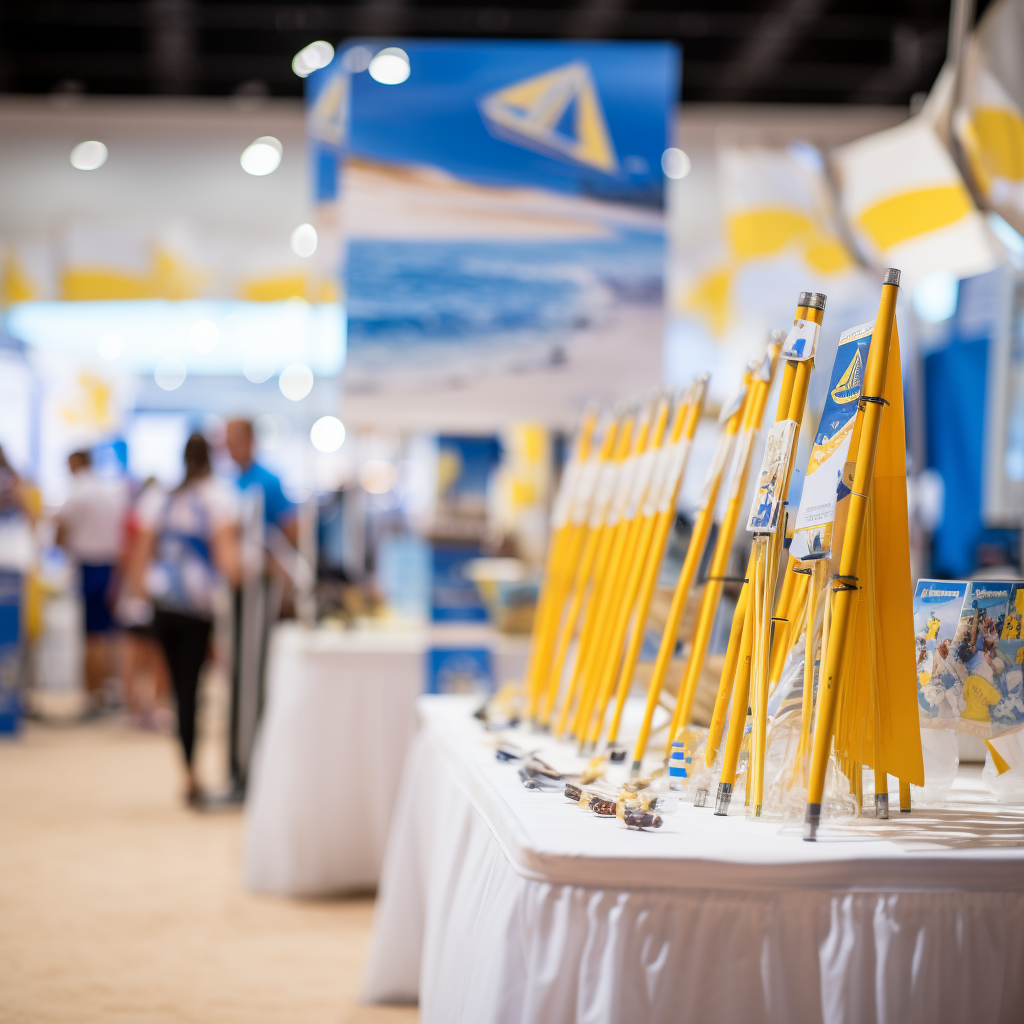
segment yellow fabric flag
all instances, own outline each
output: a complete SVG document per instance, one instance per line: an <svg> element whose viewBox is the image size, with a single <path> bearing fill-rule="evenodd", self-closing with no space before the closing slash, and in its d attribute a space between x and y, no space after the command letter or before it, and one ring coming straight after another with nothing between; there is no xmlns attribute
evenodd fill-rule
<svg viewBox="0 0 1024 1024"><path fill-rule="evenodd" d="M854 626L848 647L850 670L844 685L835 732L835 754L872 767L879 766L906 783L925 784L918 715L906 476L905 421L899 339L894 323L884 395L888 405L881 419L871 486L867 530L858 568L860 590L856 594Z"/></svg>
<svg viewBox="0 0 1024 1024"><path fill-rule="evenodd" d="M834 151L832 157L840 189L842 207L853 232L869 262L879 267L899 266L902 270L905 287L936 271L946 271L964 279L993 269L1002 261L1002 253L968 191L959 170L927 117L920 115L896 126L867 136Z"/></svg>
<svg viewBox="0 0 1024 1024"><path fill-rule="evenodd" d="M966 156L975 188L983 205L997 212L1019 231L1024 232L1024 76L1021 72L1020 40L1024 31L1024 0L1001 0L988 9L967 47L960 104L954 115L953 128Z"/></svg>

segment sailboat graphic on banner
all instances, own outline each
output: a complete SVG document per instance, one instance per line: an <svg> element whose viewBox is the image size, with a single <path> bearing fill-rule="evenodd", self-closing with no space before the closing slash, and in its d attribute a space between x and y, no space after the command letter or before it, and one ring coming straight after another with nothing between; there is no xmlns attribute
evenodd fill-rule
<svg viewBox="0 0 1024 1024"><path fill-rule="evenodd" d="M832 398L838 404L846 404L859 399L862 383L862 374L863 364L859 347L855 353L849 365L836 385L831 391Z"/></svg>
<svg viewBox="0 0 1024 1024"><path fill-rule="evenodd" d="M478 102L485 124L492 135L510 143L574 162L611 174L618 170L618 160L589 67L584 62L576 61L544 73L524 79L483 96Z"/></svg>

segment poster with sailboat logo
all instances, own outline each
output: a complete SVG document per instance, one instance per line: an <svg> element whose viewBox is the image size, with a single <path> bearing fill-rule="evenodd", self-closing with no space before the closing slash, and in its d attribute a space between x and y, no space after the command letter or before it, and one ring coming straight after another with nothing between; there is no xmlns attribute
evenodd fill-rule
<svg viewBox="0 0 1024 1024"><path fill-rule="evenodd" d="M351 71L349 137L341 178L347 255L348 360L345 377L346 420L489 430L512 417L571 424L587 400L642 393L662 380L664 243L662 155L678 90L678 52L668 44L536 42L512 43L380 40L359 42L367 56L386 46L399 46L409 57L409 77L399 85L381 84L367 71Z"/></svg>
<svg viewBox="0 0 1024 1024"><path fill-rule="evenodd" d="M848 330L841 335L834 362L825 404L814 441L805 478L790 551L794 558L803 560L830 557L832 543L832 532L839 498L849 490L844 487L843 476L854 427L862 385L863 373L874 324L870 322Z"/></svg>

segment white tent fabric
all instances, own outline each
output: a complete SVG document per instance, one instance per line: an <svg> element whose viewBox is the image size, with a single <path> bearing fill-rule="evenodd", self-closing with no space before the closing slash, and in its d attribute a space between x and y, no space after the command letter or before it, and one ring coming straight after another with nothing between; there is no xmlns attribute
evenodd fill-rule
<svg viewBox="0 0 1024 1024"><path fill-rule="evenodd" d="M567 805L562 796L523 790L513 767L496 762L463 702L450 698L422 698L422 729L409 755L382 876L363 999L369 1002L420 1002L422 1021L476 1024L666 1022L920 1022L1017 1020L1024 1001L1024 852L1018 846L1022 816L1006 808L921 812L883 825L891 840L872 836L873 823L862 822L865 841L851 838L808 844L771 826L685 807L657 832L640 834Z"/></svg>

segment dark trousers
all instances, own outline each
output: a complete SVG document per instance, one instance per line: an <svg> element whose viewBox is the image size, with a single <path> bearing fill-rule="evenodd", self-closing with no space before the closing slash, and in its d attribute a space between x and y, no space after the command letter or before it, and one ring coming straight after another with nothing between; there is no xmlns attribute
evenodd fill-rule
<svg viewBox="0 0 1024 1024"><path fill-rule="evenodd" d="M199 674L206 657L212 624L210 620L190 615L157 609L154 616L153 627L164 653L176 698L179 735L187 765L191 766L195 732L196 702Z"/></svg>

